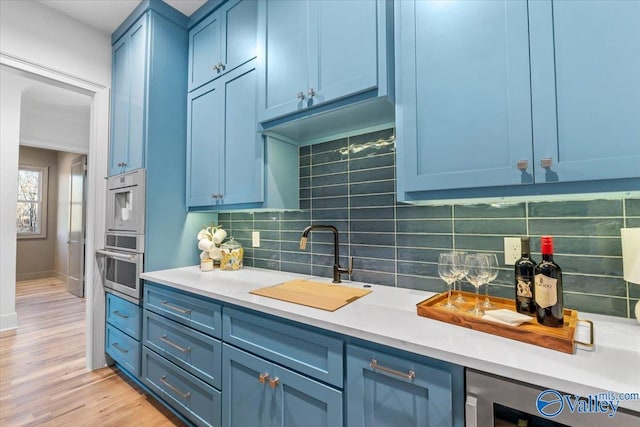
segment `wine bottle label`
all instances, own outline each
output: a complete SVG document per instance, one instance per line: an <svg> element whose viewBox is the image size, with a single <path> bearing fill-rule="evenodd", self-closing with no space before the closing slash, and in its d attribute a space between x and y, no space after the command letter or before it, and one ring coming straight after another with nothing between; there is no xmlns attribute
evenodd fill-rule
<svg viewBox="0 0 640 427"><path fill-rule="evenodd" d="M520 297L530 298L533 296L531 286L531 282L528 280L518 276L517 281L517 296Z"/></svg>
<svg viewBox="0 0 640 427"><path fill-rule="evenodd" d="M537 305L542 308L546 308L555 305L557 302L557 279L552 278L538 273L535 277L535 300Z"/></svg>

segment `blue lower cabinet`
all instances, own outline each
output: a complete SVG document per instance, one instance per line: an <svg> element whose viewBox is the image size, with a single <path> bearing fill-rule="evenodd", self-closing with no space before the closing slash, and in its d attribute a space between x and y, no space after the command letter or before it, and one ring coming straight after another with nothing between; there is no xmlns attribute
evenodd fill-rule
<svg viewBox="0 0 640 427"><path fill-rule="evenodd" d="M189 420L198 426L221 426L221 393L209 385L153 352L144 347L142 351L142 376L144 384Z"/></svg>
<svg viewBox="0 0 640 427"><path fill-rule="evenodd" d="M261 358L250 354L224 343L223 348L223 388L225 396L222 414L224 427L263 427L300 426L311 427L339 427L343 425L343 399L342 392Z"/></svg>
<svg viewBox="0 0 640 427"><path fill-rule="evenodd" d="M140 377L140 352L141 346L140 342L132 338L118 329L107 323L106 327L105 352L118 364L136 377Z"/></svg>
<svg viewBox="0 0 640 427"><path fill-rule="evenodd" d="M115 295L107 292L106 297L106 321L135 339L139 341L141 328L140 320L141 308L137 305Z"/></svg>
<svg viewBox="0 0 640 427"><path fill-rule="evenodd" d="M143 342L145 346L166 358L185 370L220 390L221 384L221 342L218 340L144 309L143 318L143 327L144 333Z"/></svg>
<svg viewBox="0 0 640 427"><path fill-rule="evenodd" d="M352 427L372 426L381 427L417 427L421 426L438 427L464 426L463 396L464 392L464 368L416 356L409 358L394 355L353 345L347 345L347 382L345 386L347 411L347 426Z"/></svg>

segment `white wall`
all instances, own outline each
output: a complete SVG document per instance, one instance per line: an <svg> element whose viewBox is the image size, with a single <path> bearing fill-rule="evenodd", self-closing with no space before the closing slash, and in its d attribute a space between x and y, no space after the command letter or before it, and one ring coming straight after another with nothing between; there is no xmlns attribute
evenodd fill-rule
<svg viewBox="0 0 640 427"><path fill-rule="evenodd" d="M89 129L90 111L88 107L81 107L53 108L48 105L29 105L23 100L21 111L21 134L20 139L22 145L33 146L77 153L87 153L89 148Z"/></svg>
<svg viewBox="0 0 640 427"><path fill-rule="evenodd" d="M110 37L67 16L34 1L16 0L1 0L0 5L0 50L3 54L11 56L103 86L109 87L111 78L111 48Z"/></svg>
<svg viewBox="0 0 640 427"><path fill-rule="evenodd" d="M104 245L104 208L106 193L106 185L103 178L107 174L109 94L111 75L111 50L110 37L33 1L12 1L0 0L0 63L83 89L94 94L91 109L90 152L88 158L88 178L87 229L93 234L87 235L86 249L89 254L86 267L87 289L87 365L91 370L104 365L104 299L93 253L95 247ZM15 311L15 207L12 203L1 203L0 234L1 238L0 255L0 329L10 329L18 326ZM0 163L1 167L1 201L17 199L17 182L19 117L11 112L20 111L20 97L8 94L9 90L2 90L2 122ZM5 127L5 118L12 123Z"/></svg>

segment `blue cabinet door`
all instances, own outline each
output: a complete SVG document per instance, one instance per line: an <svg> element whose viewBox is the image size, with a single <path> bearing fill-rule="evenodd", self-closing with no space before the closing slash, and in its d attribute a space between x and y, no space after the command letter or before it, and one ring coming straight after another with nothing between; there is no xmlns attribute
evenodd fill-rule
<svg viewBox="0 0 640 427"><path fill-rule="evenodd" d="M378 71L377 48L378 44L377 23L377 1L346 0L341 2L321 1L309 1L309 50L310 62L317 64L309 68L309 84L313 94L310 98L311 104L321 103L376 88Z"/></svg>
<svg viewBox="0 0 640 427"><path fill-rule="evenodd" d="M147 70L146 72L148 39L147 26L148 15L145 14L113 46L112 83L111 137L109 161L109 175L113 175L142 167L144 163L146 92Z"/></svg>
<svg viewBox="0 0 640 427"><path fill-rule="evenodd" d="M559 182L640 177L640 69L640 1L556 1L546 0L530 2L531 61L533 105L533 132L535 144L535 162L536 182ZM543 159L552 164L547 168L542 166Z"/></svg>
<svg viewBox="0 0 640 427"><path fill-rule="evenodd" d="M189 31L189 91L193 90L255 58L257 51L257 2L253 0L231 0L225 4L196 26Z"/></svg>
<svg viewBox="0 0 640 427"><path fill-rule="evenodd" d="M186 202L187 206L207 206L216 204L216 199L212 197L217 194L219 186L219 169L222 164L220 157L223 153L223 142L220 137L222 121L222 96L221 91L215 81L188 94L187 125L187 165Z"/></svg>
<svg viewBox="0 0 640 427"><path fill-rule="evenodd" d="M342 393L338 390L310 379L280 366L226 344L223 344L223 426L264 427L304 426L309 427L339 427L343 425L342 402Z"/></svg>
<svg viewBox="0 0 640 427"><path fill-rule="evenodd" d="M258 203L264 201L264 145L263 136L257 132L256 102L257 92L257 74L254 61L251 67L241 67L224 78L222 83L224 94L222 98L223 105L221 109L224 116L221 135L223 142L222 149L216 154L222 157L223 162L220 166L219 204L226 205L249 203Z"/></svg>
<svg viewBox="0 0 640 427"><path fill-rule="evenodd" d="M259 59L263 62L260 83L259 119L263 121L303 109L307 106L307 94L309 87L309 69L313 66L309 63L308 48L308 11L309 3L305 1L274 0L266 2L259 2L258 9L259 22L258 35L263 52Z"/></svg>
<svg viewBox="0 0 640 427"><path fill-rule="evenodd" d="M455 374L444 368L439 368L353 345L347 347L347 382L346 386L347 402L347 423L348 427L363 426L390 427L418 427L423 426L440 427L463 426L463 404L463 367L456 367Z"/></svg>
<svg viewBox="0 0 640 427"><path fill-rule="evenodd" d="M405 192L531 183L533 179L531 166L532 156L528 23L526 0L501 1L487 2L396 1L396 111L398 166L398 196L402 201ZM528 165L524 173L517 168L520 161Z"/></svg>

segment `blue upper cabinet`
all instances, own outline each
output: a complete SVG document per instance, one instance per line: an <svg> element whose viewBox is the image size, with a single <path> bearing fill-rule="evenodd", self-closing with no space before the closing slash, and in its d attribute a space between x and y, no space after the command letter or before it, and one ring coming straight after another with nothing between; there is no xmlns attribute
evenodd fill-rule
<svg viewBox="0 0 640 427"><path fill-rule="evenodd" d="M144 163L144 145L145 139L144 126L145 120L146 92L148 39L147 25L148 15L144 15L113 45L112 63L113 74L112 78L111 137L108 172L110 176L143 167Z"/></svg>
<svg viewBox="0 0 640 427"><path fill-rule="evenodd" d="M396 5L397 104L396 108L398 167L398 197L406 192L516 184L531 181L532 143L529 80L529 52L527 26L527 5L525 1L466 2L399 1ZM517 162L526 162L529 173L518 171Z"/></svg>
<svg viewBox="0 0 640 427"><path fill-rule="evenodd" d="M640 20L640 4L633 2L550 1L499 0L488 2L396 1L396 105L398 176L398 197L399 201L623 190L640 186L640 80L640 42L637 25Z"/></svg>
<svg viewBox="0 0 640 427"><path fill-rule="evenodd" d="M554 1L546 0L530 2L531 59L536 182L577 181L640 177L640 52L640 1ZM542 162L550 163L550 167L544 168Z"/></svg>
<svg viewBox="0 0 640 427"><path fill-rule="evenodd" d="M342 108L350 104L382 97L393 97L393 82L391 46L392 22L393 11L391 3L381 0L347 0L338 2L307 0L295 1L275 0L258 3L258 29L259 51L265 53L259 56L259 73L258 119L266 130L284 121ZM359 118L350 116L352 123L351 130L357 129ZM335 131L340 133L340 119L334 122ZM369 110L366 114L379 114L378 111ZM393 121L393 113L386 119ZM273 132L286 136L288 129L283 133Z"/></svg>
<svg viewBox="0 0 640 427"><path fill-rule="evenodd" d="M253 0L230 0L190 30L189 35L189 92L221 76L256 57L257 53L257 2Z"/></svg>

